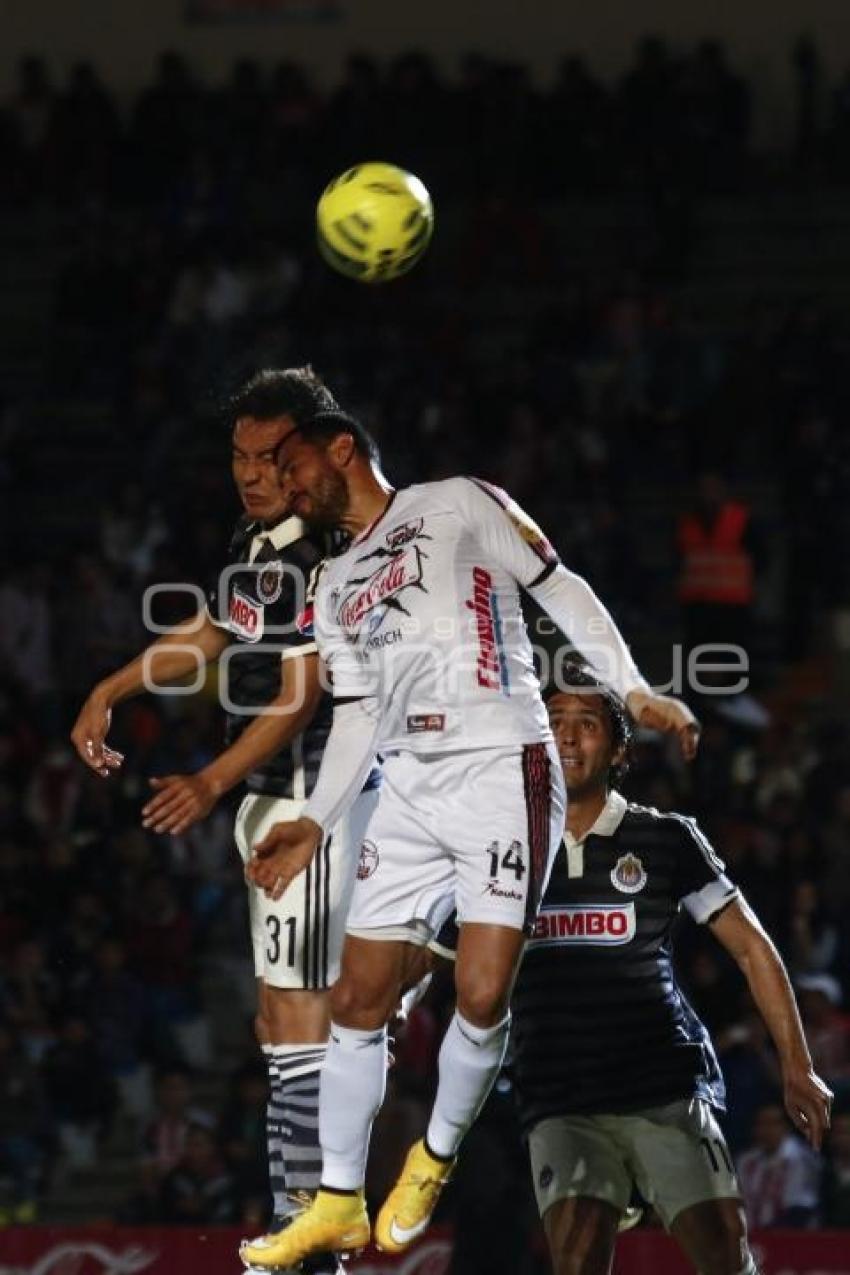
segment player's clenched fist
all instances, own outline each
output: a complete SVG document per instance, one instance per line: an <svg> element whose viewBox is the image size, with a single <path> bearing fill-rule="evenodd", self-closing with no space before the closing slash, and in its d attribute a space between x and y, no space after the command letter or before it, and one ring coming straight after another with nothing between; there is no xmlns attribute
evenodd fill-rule
<svg viewBox="0 0 850 1275"><path fill-rule="evenodd" d="M263 890L270 899L278 900L295 877L309 865L322 839L322 828L309 818L301 818L292 822L275 823L265 838L256 844L246 870L246 877Z"/></svg>
<svg viewBox="0 0 850 1275"><path fill-rule="evenodd" d="M633 691L626 698L627 707L638 724L647 728L677 735L684 758L690 762L696 755L701 728L694 714L684 702L673 697L654 694L642 691Z"/></svg>

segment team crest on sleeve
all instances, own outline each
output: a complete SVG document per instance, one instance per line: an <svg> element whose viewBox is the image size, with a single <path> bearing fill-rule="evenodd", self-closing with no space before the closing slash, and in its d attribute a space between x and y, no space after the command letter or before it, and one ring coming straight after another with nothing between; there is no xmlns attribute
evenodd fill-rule
<svg viewBox="0 0 850 1275"><path fill-rule="evenodd" d="M540 527L502 488L480 479L474 478L473 482L501 506L510 521L521 538L546 565L554 565L559 561L557 552Z"/></svg>
<svg viewBox="0 0 850 1275"><path fill-rule="evenodd" d="M623 892L633 894L643 889L647 880L647 875L641 860L632 853L627 853L619 858L611 872L610 879L615 888Z"/></svg>
<svg viewBox="0 0 850 1275"><path fill-rule="evenodd" d="M265 605L270 605L277 601L282 594L284 569L282 561L274 560L260 565L257 577L257 593L260 601Z"/></svg>

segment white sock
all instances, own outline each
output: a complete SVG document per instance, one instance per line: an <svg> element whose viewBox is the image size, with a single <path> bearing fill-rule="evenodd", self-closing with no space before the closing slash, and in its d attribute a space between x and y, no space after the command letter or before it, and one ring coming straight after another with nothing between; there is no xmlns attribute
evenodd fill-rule
<svg viewBox="0 0 850 1275"><path fill-rule="evenodd" d="M455 1155L463 1137L476 1118L498 1074L506 1053L510 1023L509 1013L496 1027L478 1028L468 1022L456 1011L445 1035L439 1056L439 1080L436 1098L426 1136L428 1148L437 1156L448 1159Z"/></svg>
<svg viewBox="0 0 850 1275"><path fill-rule="evenodd" d="M370 1134L373 1121L384 1099L387 1067L387 1028L370 1031L346 1028L332 1023L325 1061L321 1072L319 1110L319 1134L323 1158L322 1185L339 1190L358 1190L364 1186Z"/></svg>

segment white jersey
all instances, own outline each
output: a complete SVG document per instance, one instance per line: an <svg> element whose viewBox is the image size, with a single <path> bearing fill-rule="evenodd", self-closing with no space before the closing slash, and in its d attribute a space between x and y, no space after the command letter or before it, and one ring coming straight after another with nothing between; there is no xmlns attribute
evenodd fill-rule
<svg viewBox="0 0 850 1275"><path fill-rule="evenodd" d="M583 580L565 570L544 534L505 493L476 479L455 478L396 491L384 513L340 556L330 560L320 580L315 603L316 637L320 654L332 675L335 699L375 697L380 721L377 744L381 751L441 752L539 742L551 738L520 602L520 587L526 588L598 668L600 663L588 649L588 628L598 646L615 657L602 672L604 679L622 694L644 685L612 621Z"/></svg>

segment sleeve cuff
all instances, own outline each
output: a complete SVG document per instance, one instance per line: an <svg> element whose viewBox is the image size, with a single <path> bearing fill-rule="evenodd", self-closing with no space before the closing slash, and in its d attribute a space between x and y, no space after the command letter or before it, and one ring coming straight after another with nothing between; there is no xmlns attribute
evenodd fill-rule
<svg viewBox="0 0 850 1275"><path fill-rule="evenodd" d="M725 875L721 874L701 889L684 896L681 902L692 918L697 924L704 925L716 916L740 895L739 890Z"/></svg>

